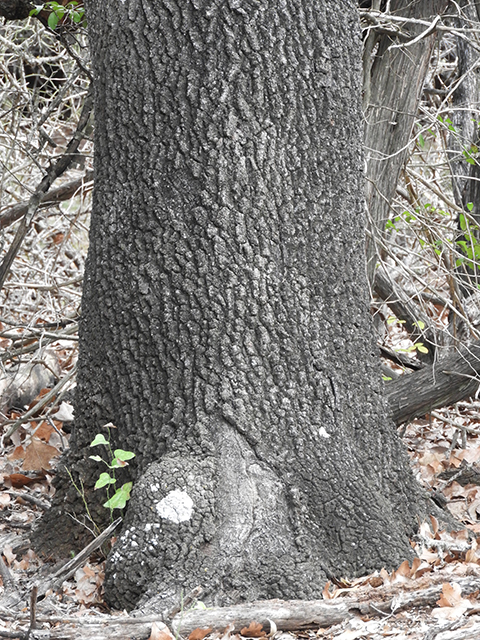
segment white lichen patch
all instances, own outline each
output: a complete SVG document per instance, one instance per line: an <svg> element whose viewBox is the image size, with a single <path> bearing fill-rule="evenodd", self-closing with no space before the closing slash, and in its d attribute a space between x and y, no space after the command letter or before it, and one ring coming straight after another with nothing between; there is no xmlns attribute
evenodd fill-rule
<svg viewBox="0 0 480 640"><path fill-rule="evenodd" d="M177 489L172 491L164 498L156 504L157 511L162 518L178 523L186 521L190 519L193 512L193 502L189 495L184 491L183 491Z"/></svg>
<svg viewBox="0 0 480 640"><path fill-rule="evenodd" d="M330 438L331 436L331 434L330 434L326 431L324 427L320 427L319 431L318 432L321 437L326 438Z"/></svg>

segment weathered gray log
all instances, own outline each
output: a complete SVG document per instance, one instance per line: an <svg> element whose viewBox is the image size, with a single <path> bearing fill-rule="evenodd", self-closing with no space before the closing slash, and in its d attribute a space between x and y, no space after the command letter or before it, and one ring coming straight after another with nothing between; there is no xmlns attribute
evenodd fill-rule
<svg viewBox="0 0 480 640"><path fill-rule="evenodd" d="M71 619L65 623L60 622L57 626L48 629L42 628L29 630L29 640L104 640L134 638L147 640L152 632L154 622L160 630L168 634L168 629L161 621L159 616L153 616L144 619L109 617L105 616L100 619L90 619L86 617L75 620Z"/></svg>
<svg viewBox="0 0 480 640"><path fill-rule="evenodd" d="M450 405L469 397L475 394L480 383L478 376L480 372L480 343L477 342L467 347L463 347L454 354L442 359L433 365L408 375L404 375L386 384L386 394L392 418L397 425L421 416L437 408Z"/></svg>
<svg viewBox="0 0 480 640"><path fill-rule="evenodd" d="M365 592L363 596L352 598L339 598L335 600L293 601L272 600L205 610L192 610L177 615L173 621L173 633L188 636L195 628L210 629L214 631L223 631L230 623L234 625L233 633L237 633L253 621L262 624L269 633L272 620L279 630L299 630L315 627L327 627L360 615L378 616L379 612L390 613L417 607L430 606L434 605L438 599L442 590L442 583L429 588L410 592L401 587L395 586L387 590L379 588L378 593ZM480 587L480 579L468 577L456 580L464 597Z"/></svg>
<svg viewBox="0 0 480 640"><path fill-rule="evenodd" d="M437 583L426 589L407 591L404 585L395 585L374 590L366 589L352 597L343 597L333 600L294 601L268 600L220 608L184 611L176 615L172 624L173 635L180 634L185 637L197 628L223 632L229 626L232 633L237 633L254 622L261 624L266 632L270 631L273 623L278 630L297 631L310 628L327 627L361 615L377 616L381 613L397 612L418 607L434 606L441 594L444 578L437 575ZM149 638L153 623L169 634L159 614L139 617L122 617L101 615L78 618L39 617L36 623L44 628L30 631L30 639L54 640L61 638L67 640L87 639L104 640L130 637ZM465 577L454 580L460 587L463 598L480 588L480 577ZM42 623L56 624L54 628L46 629ZM12 620L10 616L4 620Z"/></svg>

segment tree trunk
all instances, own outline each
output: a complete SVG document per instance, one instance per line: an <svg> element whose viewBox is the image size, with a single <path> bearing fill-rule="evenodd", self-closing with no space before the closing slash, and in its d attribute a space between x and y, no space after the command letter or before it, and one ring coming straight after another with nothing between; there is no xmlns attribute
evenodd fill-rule
<svg viewBox="0 0 480 640"><path fill-rule="evenodd" d="M367 273L372 288L379 252L376 246L376 238L382 236L390 211L390 206L408 150L408 145L414 124L426 74L437 36L434 32L411 46L398 47L399 44L409 44L405 39L394 40L391 35L381 35L373 47L367 40L366 55L364 66L364 109L366 121L365 142L367 153L367 200L369 235L367 239ZM407 18L431 20L446 9L449 0L393 0L389 4L391 13ZM410 23L402 25L403 33L408 32L411 41L426 30L426 26Z"/></svg>
<svg viewBox="0 0 480 640"><path fill-rule="evenodd" d="M478 106L480 99L480 83L478 77L479 52L468 41L457 36L456 41L457 65L457 75L446 84L449 90L455 85L455 90L452 95L452 120L455 131L448 136L448 141L451 152L450 162L452 173L452 188L456 203L468 213L468 205L472 206L468 220L470 229L466 230L463 221L459 219L459 233L457 240L464 243L463 252L472 259L472 248L478 241L480 234L478 229L480 224L480 167L478 163L478 151L480 147L480 136ZM467 259L457 267L457 272L460 276L461 292L465 298L473 294L477 297L480 278L477 249L473 254L474 261ZM466 28L479 21L480 5L464 0L460 3L463 17L457 17L454 21L454 25L459 28ZM461 321L456 317L456 323L462 332L459 337L467 333ZM456 247L462 252L462 244Z"/></svg>
<svg viewBox="0 0 480 640"><path fill-rule="evenodd" d="M119 607L167 608L199 583L208 592L204 602L219 604L266 598L319 598L326 576L363 574L381 566L394 566L412 554L408 536L426 506L410 471L406 454L386 414L370 317L364 261L364 220L361 94L361 42L355 5L344 0L232 1L193 0L189 3L170 0L88 3L96 94L95 192L83 299L75 431L67 464L74 478L81 477L88 501L100 469L89 459L89 443L106 422L114 422L113 443L138 455L129 469L134 485L122 532L108 560L105 588L108 602ZM79 542L66 511L80 516L83 507L65 474L59 481L55 503L38 531L37 541L64 552ZM90 507L95 516L100 510L101 496Z"/></svg>

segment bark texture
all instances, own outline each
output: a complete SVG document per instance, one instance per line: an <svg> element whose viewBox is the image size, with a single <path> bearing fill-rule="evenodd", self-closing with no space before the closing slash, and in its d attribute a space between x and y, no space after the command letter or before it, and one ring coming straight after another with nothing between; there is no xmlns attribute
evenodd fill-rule
<svg viewBox="0 0 480 640"><path fill-rule="evenodd" d="M309 0L154 1L88 4L96 88L96 150L94 207L83 301L75 432L68 467L82 478L88 494L97 473L88 460L90 440L106 421L115 423L114 444L137 452L130 472L135 481L122 532L107 563L106 596L114 606L165 609L180 600L180 594L200 584L206 591L205 602L220 604L275 597L319 598L326 575L364 574L376 567L396 565L412 553L408 540L417 513L425 510L403 448L386 416L369 312L364 257L364 213L359 22L353 2L338 0L313 3ZM56 544L68 550L76 534L65 513L83 508L67 480L58 486L56 500L36 539L51 542L54 523Z"/></svg>
<svg viewBox="0 0 480 640"><path fill-rule="evenodd" d="M364 61L364 110L366 122L365 133L365 146L367 154L367 200L369 235L367 239L367 273L372 289L377 259L382 250L376 247L376 239L382 236L390 211L390 206L407 153L408 145L414 124L428 66L437 37L435 32L412 45L403 47L398 45L409 43L404 38L396 40L389 35L375 36L373 31L366 43L366 57ZM446 9L449 0L393 0L389 5L391 13L407 18L431 20ZM401 30L412 40L426 30L425 26L406 23Z"/></svg>
<svg viewBox="0 0 480 640"><path fill-rule="evenodd" d="M34 7L34 5L27 0L0 0L0 15L7 20L19 20L27 18Z"/></svg>
<svg viewBox="0 0 480 640"><path fill-rule="evenodd" d="M450 79L450 85L456 86L452 98L452 115L455 132L450 133L448 143L453 152L450 161L452 172L452 187L456 203L468 213L467 204L474 205L469 215L470 233L478 239L480 220L480 167L478 163L478 150L480 146L480 131L478 123L480 119L480 108L479 52L465 40L457 36L456 45L458 73L456 77ZM480 275L475 254L476 261L467 260L457 268L462 283L461 294L466 298L474 293L480 281ZM463 16L455 18L454 24L460 28L468 28L468 25L480 21L480 4L476 2L472 3L467 0L463 0L460 4ZM466 247L471 248L470 237L460 233L458 240L466 242ZM456 318L456 324L462 329L462 323ZM467 162L467 157L471 160L476 159L475 163ZM459 219L459 231L461 227Z"/></svg>

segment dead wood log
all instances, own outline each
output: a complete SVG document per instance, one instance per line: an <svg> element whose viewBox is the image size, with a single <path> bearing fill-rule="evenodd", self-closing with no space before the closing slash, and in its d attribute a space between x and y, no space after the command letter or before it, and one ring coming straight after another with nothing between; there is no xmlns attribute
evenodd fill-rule
<svg viewBox="0 0 480 640"><path fill-rule="evenodd" d="M377 616L383 613L396 613L411 608L435 606L441 594L445 576L428 576L438 583L428 588L409 591L407 586L401 584L375 589L368 586L357 591L355 597L340 597L334 600L300 601L289 601L273 600L249 603L220 608L184 611L177 614L172 622L173 634L186 637L197 628L223 632L228 626L232 633L237 633L252 622L260 623L266 632L271 631L272 621L278 630L290 631L331 626L360 615ZM160 615L156 614L136 617L123 617L100 614L91 614L81 617L48 617L40 615L37 619L38 629L29 629L29 640L80 640L112 640L118 638L149 638L154 623L169 635ZM460 586L463 598L480 589L480 577L470 576L453 580ZM27 617L23 616L18 622L27 624ZM12 620L11 615L6 620Z"/></svg>
<svg viewBox="0 0 480 640"><path fill-rule="evenodd" d="M474 395L477 391L480 383L480 342L476 342L467 347L462 347L453 354L441 359L433 365L391 381L385 386L390 414L397 426L428 413L434 409L450 405Z"/></svg>
<svg viewBox="0 0 480 640"><path fill-rule="evenodd" d="M172 623L173 633L187 636L196 628L206 629L210 628L214 631L222 631L230 624L234 625L233 633L238 632L253 621L262 624L265 631L269 632L272 620L279 630L290 631L319 627L328 627L359 615L378 616L381 612L389 614L416 607L434 606L442 591L442 583L425 589L408 592L403 587L396 585L389 589L364 590L362 596L323 601L288 601L274 600L203 610L191 610L175 616ZM480 577L468 577L453 580L460 586L463 597L480 588Z"/></svg>
<svg viewBox="0 0 480 640"><path fill-rule="evenodd" d="M29 629L28 640L114 640L132 638L147 640L151 635L154 622L158 629L165 632L165 638L170 637L168 629L158 616L152 616L148 618L118 617L113 616L91 617L85 617L70 620L39 618L37 621L39 629ZM55 627L46 628L43 623L50 622L55 623ZM20 632L16 637L21 637Z"/></svg>

